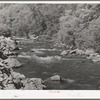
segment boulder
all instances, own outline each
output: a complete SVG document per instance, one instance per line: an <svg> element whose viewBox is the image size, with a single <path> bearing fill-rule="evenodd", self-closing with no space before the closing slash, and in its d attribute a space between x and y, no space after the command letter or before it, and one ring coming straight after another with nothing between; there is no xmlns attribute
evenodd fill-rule
<svg viewBox="0 0 100 100"><path fill-rule="evenodd" d="M93 59L100 54L96 53L92 53L94 54L90 54L87 58L88 59Z"/></svg>
<svg viewBox="0 0 100 100"><path fill-rule="evenodd" d="M98 55L96 56L91 60L94 62L100 62L100 55Z"/></svg>
<svg viewBox="0 0 100 100"><path fill-rule="evenodd" d="M12 73L11 74L13 78L18 79L25 79L26 77L22 74L12 71Z"/></svg>
<svg viewBox="0 0 100 100"><path fill-rule="evenodd" d="M2 78L3 76L2 72L1 74L0 72L0 78ZM2 79L0 79L0 80L1 80Z"/></svg>
<svg viewBox="0 0 100 100"><path fill-rule="evenodd" d="M0 82L2 82L4 80L3 77L0 77Z"/></svg>
<svg viewBox="0 0 100 100"><path fill-rule="evenodd" d="M95 54L95 51L92 49L88 49L85 51L85 55L90 56L88 55Z"/></svg>
<svg viewBox="0 0 100 100"><path fill-rule="evenodd" d="M3 62L1 60L0 62L0 66L4 66Z"/></svg>
<svg viewBox="0 0 100 100"><path fill-rule="evenodd" d="M76 48L75 50L71 50L70 53L71 54L76 54Z"/></svg>
<svg viewBox="0 0 100 100"><path fill-rule="evenodd" d="M76 54L83 55L86 53L82 50L78 49L76 49Z"/></svg>
<svg viewBox="0 0 100 100"><path fill-rule="evenodd" d="M5 63L7 68L18 67L22 66L21 65L21 64L18 60L11 57L7 58L9 59L4 60Z"/></svg>
<svg viewBox="0 0 100 100"><path fill-rule="evenodd" d="M78 49L73 49L75 50L70 51L70 54L75 54L82 55L86 53L82 50Z"/></svg>
<svg viewBox="0 0 100 100"><path fill-rule="evenodd" d="M24 86L24 89L27 90L44 90L42 89L46 87L47 86L43 85L43 83L42 79L38 78L29 78L27 79L23 82Z"/></svg>
<svg viewBox="0 0 100 100"><path fill-rule="evenodd" d="M14 84L9 84L3 89L6 90L14 90L15 88Z"/></svg>
<svg viewBox="0 0 100 100"><path fill-rule="evenodd" d="M68 54L68 52L69 51L66 50L62 51L60 55L63 56L64 56Z"/></svg>
<svg viewBox="0 0 100 100"><path fill-rule="evenodd" d="M50 79L53 81L61 81L61 77L58 75L54 75L56 76L52 76Z"/></svg>

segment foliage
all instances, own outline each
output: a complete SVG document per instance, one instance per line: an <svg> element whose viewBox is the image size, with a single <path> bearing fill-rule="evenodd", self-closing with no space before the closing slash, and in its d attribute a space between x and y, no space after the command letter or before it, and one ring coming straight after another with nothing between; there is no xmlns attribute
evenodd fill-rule
<svg viewBox="0 0 100 100"><path fill-rule="evenodd" d="M1 35L5 33L8 34L10 34L12 36L24 37L29 38L33 35L33 36L37 36L39 37L38 40L41 41L48 40L52 40L56 43L61 43L67 45L65 46L73 49L74 48L78 48L82 49L91 48L96 49L94 50L99 51L100 47L100 41L99 43L100 37L100 32L99 34L100 28L100 4L0 4L0 33Z"/></svg>
<svg viewBox="0 0 100 100"><path fill-rule="evenodd" d="M90 48L95 48L93 49L98 50L100 46L99 45L99 38L100 23L99 25L100 21L99 22L100 18L100 11L99 13L100 9L100 5L98 4L77 4L77 5L76 9L73 9L65 10L65 13L62 17L61 15L60 22L60 29L57 35L58 39L57 41L59 41L59 40L63 43L69 46L70 48L70 46L83 49ZM70 36L69 33L72 33Z"/></svg>

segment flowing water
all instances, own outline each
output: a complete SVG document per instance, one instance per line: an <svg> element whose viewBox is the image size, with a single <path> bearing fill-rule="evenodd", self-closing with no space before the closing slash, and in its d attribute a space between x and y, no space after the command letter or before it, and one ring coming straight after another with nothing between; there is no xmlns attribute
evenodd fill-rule
<svg viewBox="0 0 100 100"><path fill-rule="evenodd" d="M22 58L18 58L18 60L24 65L21 68L15 69L16 71L21 73L25 75L27 77L42 78L40 79L46 80L50 78L51 76L56 75L56 74L61 76L65 78L66 80L67 78L70 79L75 80L75 83L73 84L68 84L65 82L60 82L54 81L56 82L49 81L45 82L47 89L53 89L70 90L95 90L100 89L100 63L93 63L92 61L88 60L83 56L73 55L69 55L67 56L62 58L61 61L58 61L54 63L44 63L34 62L34 59ZM50 50L52 49L51 46L53 44L49 43L27 43L20 46L23 49L19 51L22 52L28 52L31 56L35 53L30 51L32 50L30 49L37 48L43 48L40 50L44 53L38 54L39 57L56 56L60 56L61 50Z"/></svg>

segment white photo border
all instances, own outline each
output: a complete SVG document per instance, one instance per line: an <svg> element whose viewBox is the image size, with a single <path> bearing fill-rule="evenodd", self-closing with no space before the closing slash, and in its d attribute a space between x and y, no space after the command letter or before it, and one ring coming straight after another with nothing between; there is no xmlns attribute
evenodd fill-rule
<svg viewBox="0 0 100 100"><path fill-rule="evenodd" d="M100 91L98 90L0 90L0 99L100 99ZM95 4L93 3L97 4L100 3L100 1L0 1L0 3L21 3L19 4L28 3L26 4L32 3L36 3L34 4L38 3L41 4L39 3L54 4L70 4L74 3L72 4L79 3L88 3Z"/></svg>

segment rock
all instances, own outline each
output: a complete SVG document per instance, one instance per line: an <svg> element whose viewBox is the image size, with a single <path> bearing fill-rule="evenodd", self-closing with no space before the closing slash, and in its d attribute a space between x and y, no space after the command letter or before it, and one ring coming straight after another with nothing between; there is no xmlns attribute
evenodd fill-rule
<svg viewBox="0 0 100 100"><path fill-rule="evenodd" d="M45 88L45 84L44 86L43 83L42 79L38 78L29 78L31 79L28 78L25 82L24 80L24 84L25 88L23 89L28 90L43 90L41 89Z"/></svg>
<svg viewBox="0 0 100 100"><path fill-rule="evenodd" d="M71 50L70 53L71 54L76 54L76 48L75 50Z"/></svg>
<svg viewBox="0 0 100 100"><path fill-rule="evenodd" d="M53 81L61 81L61 77L58 75L54 75L56 76L52 76L50 79Z"/></svg>
<svg viewBox="0 0 100 100"><path fill-rule="evenodd" d="M1 62L0 61L0 66L4 66L5 65Z"/></svg>
<svg viewBox="0 0 100 100"><path fill-rule="evenodd" d="M4 80L1 76L0 78L0 82L2 82Z"/></svg>
<svg viewBox="0 0 100 100"><path fill-rule="evenodd" d="M36 87L32 84L25 84L25 85L24 89L27 90L36 90Z"/></svg>
<svg viewBox="0 0 100 100"><path fill-rule="evenodd" d="M7 56L11 55L15 55L14 49L15 50L19 49L18 48L18 43L17 45L16 41L13 40L9 37L5 37L1 39L0 40L0 50L3 51L3 55L7 55Z"/></svg>
<svg viewBox="0 0 100 100"><path fill-rule="evenodd" d="M19 48L19 50L22 50L22 48Z"/></svg>
<svg viewBox="0 0 100 100"><path fill-rule="evenodd" d="M24 75L13 71L11 74L13 77L13 78L18 79L25 79L26 77Z"/></svg>
<svg viewBox="0 0 100 100"><path fill-rule="evenodd" d="M42 84L43 83L42 79L38 78L29 78L28 80L29 84L31 82L38 84Z"/></svg>
<svg viewBox="0 0 100 100"><path fill-rule="evenodd" d="M11 69L7 68L4 66L4 68L3 66L1 70L4 77L5 76L7 75L8 77L9 75L10 77L11 71ZM5 74L6 74L6 75L5 75Z"/></svg>
<svg viewBox="0 0 100 100"><path fill-rule="evenodd" d="M3 61L6 63L6 67L9 68L16 67L20 67L21 66L21 62L20 64L19 61L11 57L10 57L7 59Z"/></svg>
<svg viewBox="0 0 100 100"><path fill-rule="evenodd" d="M0 73L0 78L4 76L2 75L4 74Z"/></svg>
<svg viewBox="0 0 100 100"><path fill-rule="evenodd" d="M87 58L88 59L93 59L100 54L96 53L92 53L94 54L90 54Z"/></svg>
<svg viewBox="0 0 100 100"><path fill-rule="evenodd" d="M2 88L4 87L0 86L0 90L4 89Z"/></svg>
<svg viewBox="0 0 100 100"><path fill-rule="evenodd" d="M77 54L82 55L86 53L84 51L79 49L75 49L75 50L70 51L70 54Z"/></svg>
<svg viewBox="0 0 100 100"><path fill-rule="evenodd" d="M65 79L65 81L69 84L71 84L75 82L75 80L69 79Z"/></svg>
<svg viewBox="0 0 100 100"><path fill-rule="evenodd" d="M12 67L20 67L21 65L18 60L15 59L14 56L11 56L16 54L15 50L19 50L17 45L16 41L13 40L9 37L0 37L0 91L1 89L4 90L12 90L17 89L24 90L26 89L31 90L29 89L34 90L41 90L45 88L45 84L44 86L43 83L42 79L36 78L27 78L22 74L18 73L14 71L13 71ZM6 57L1 57L4 56L7 55ZM56 58L59 59L59 57Z"/></svg>
<svg viewBox="0 0 100 100"><path fill-rule="evenodd" d="M8 80L8 75L5 73L3 73L3 78Z"/></svg>
<svg viewBox="0 0 100 100"><path fill-rule="evenodd" d="M99 62L100 60L100 55L95 56L92 60L94 62Z"/></svg>
<svg viewBox="0 0 100 100"><path fill-rule="evenodd" d="M64 56L68 54L68 51L64 50L65 51L62 51L60 55Z"/></svg>
<svg viewBox="0 0 100 100"><path fill-rule="evenodd" d="M94 62L99 62L100 60L100 55L97 53L92 53L86 58L89 59L90 59Z"/></svg>
<svg viewBox="0 0 100 100"><path fill-rule="evenodd" d="M78 49L76 49L76 54L83 55L86 53L82 50Z"/></svg>
<svg viewBox="0 0 100 100"><path fill-rule="evenodd" d="M85 55L90 56L88 55L95 54L95 51L92 49L88 49L85 51Z"/></svg>
<svg viewBox="0 0 100 100"><path fill-rule="evenodd" d="M15 88L14 84L9 84L3 89L6 90L14 90Z"/></svg>

